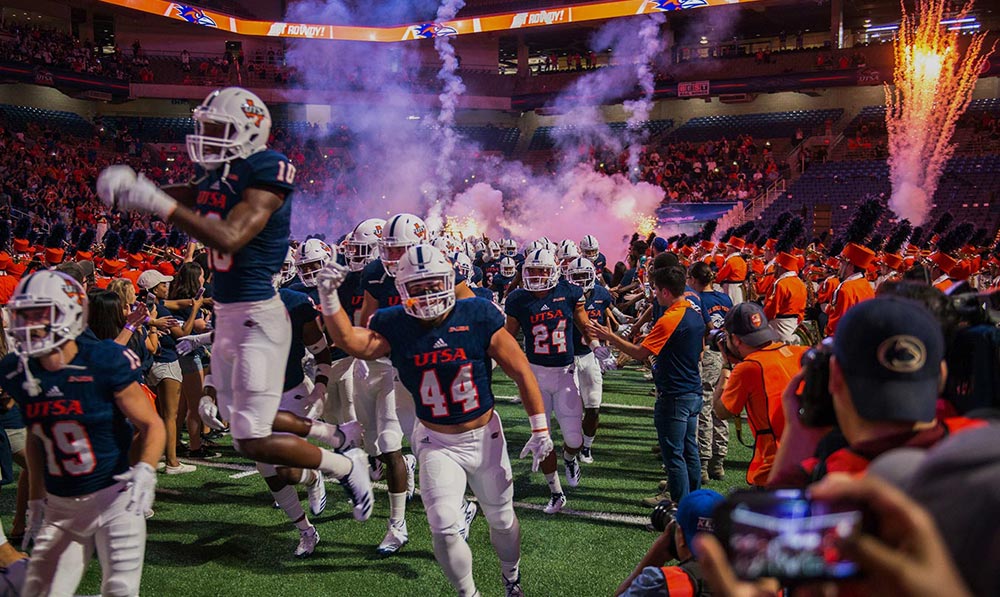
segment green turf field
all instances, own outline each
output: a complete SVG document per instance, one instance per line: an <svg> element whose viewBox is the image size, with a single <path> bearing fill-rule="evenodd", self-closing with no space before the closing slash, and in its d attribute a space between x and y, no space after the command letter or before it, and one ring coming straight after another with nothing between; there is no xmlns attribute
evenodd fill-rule
<svg viewBox="0 0 1000 597"><path fill-rule="evenodd" d="M232 478L250 465L225 445L223 457L201 464L195 473L169 477L160 474L154 516L149 522L149 535L141 594L145 596L223 596L434 596L452 593L434 559L427 524L418 497L407 510L410 543L395 557L378 560L373 551L385 533L388 508L384 485L376 491L376 507L366 524L354 521L340 487L331 482L327 511L313 521L322 538L313 557L300 561L291 556L299 535L281 511L275 509L259 474ZM497 408L505 425L515 476L515 498L522 529L522 585L528 596L609 596L656 537L644 527L650 511L638 501L652 494L664 473L650 448L655 441L651 412L610 407L604 409L592 465L584 465L581 486L567 489L569 511L550 517L537 510L548 501L548 490L541 473L530 473L530 460L516 459L528 436L527 419L520 405L503 402ZM498 563L490 545L486 521L480 515L473 524L470 539L477 585L484 596L503 595ZM651 386L636 369L608 373L605 382L605 403L650 407L654 398L646 394ZM750 453L732 435L726 479L707 486L723 492L742 485ZM99 568L92 563L78 593L99 594ZM501 374L494 382L497 396L514 396L514 385ZM14 491L0 492L8 530Z"/></svg>

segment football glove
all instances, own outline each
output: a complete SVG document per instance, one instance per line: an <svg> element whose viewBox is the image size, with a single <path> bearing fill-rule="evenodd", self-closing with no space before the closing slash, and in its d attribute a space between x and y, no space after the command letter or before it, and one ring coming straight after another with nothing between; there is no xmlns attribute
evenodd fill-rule
<svg viewBox="0 0 1000 597"><path fill-rule="evenodd" d="M136 175L129 166L111 166L102 173L98 181L98 192L105 204L114 209L144 213L157 216L166 221L177 207L177 201L159 189L157 185L141 174ZM107 173L108 178L102 186L100 179ZM129 180L129 173L135 178ZM102 188L105 194L101 194Z"/></svg>
<svg viewBox="0 0 1000 597"><path fill-rule="evenodd" d="M177 340L176 349L178 353L183 356L191 353L199 348L212 343L212 332L206 332L201 334L191 335L182 337Z"/></svg>
<svg viewBox="0 0 1000 597"><path fill-rule="evenodd" d="M542 462L553 451L554 445L548 430L541 431L532 431L531 436L520 453L520 458L525 458L528 454L532 454L532 471L537 472Z"/></svg>
<svg viewBox="0 0 1000 597"><path fill-rule="evenodd" d="M96 183L96 190L98 195L104 204L111 208L115 208L120 198L132 184L134 184L137 178L135 171L129 166L121 164L109 166L102 171L98 177Z"/></svg>
<svg viewBox="0 0 1000 597"><path fill-rule="evenodd" d="M130 498L126 510L138 516L144 516L146 512L150 510L155 499L156 473L152 466L145 462L138 462L127 471L114 477L115 480L125 482L130 493Z"/></svg>
<svg viewBox="0 0 1000 597"><path fill-rule="evenodd" d="M33 544L44 522L45 499L36 499L34 500L29 500L26 515L26 526L24 535L22 539L21 550L28 551L29 547Z"/></svg>
<svg viewBox="0 0 1000 597"><path fill-rule="evenodd" d="M214 400L210 396L204 395L200 400L198 408L198 413L204 424L213 429L220 431L225 429L225 424L219 418L219 410Z"/></svg>
<svg viewBox="0 0 1000 597"><path fill-rule="evenodd" d="M341 309L341 306L337 290L343 282L349 272L348 267L331 262L319 270L316 278L317 282L318 292L321 305L321 310L324 315L333 315Z"/></svg>

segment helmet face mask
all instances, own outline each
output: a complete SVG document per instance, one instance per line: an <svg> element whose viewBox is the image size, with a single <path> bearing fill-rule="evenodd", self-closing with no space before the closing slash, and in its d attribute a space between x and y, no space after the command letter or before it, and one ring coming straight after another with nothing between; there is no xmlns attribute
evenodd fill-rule
<svg viewBox="0 0 1000 597"><path fill-rule="evenodd" d="M400 260L406 253L408 249L418 244L426 242L427 236L427 230L424 221L413 214L396 214L388 220L382 229L382 233L378 241L379 257L387 273L392 276L396 275L397 267Z"/></svg>
<svg viewBox="0 0 1000 597"><path fill-rule="evenodd" d="M11 321L8 332L12 340L14 352L23 357L37 357L46 355L58 349L67 342L74 339L82 333L86 327L87 302L83 289L75 280L64 274L48 270L41 270L22 280L7 307ZM30 282L32 293L25 292Z"/></svg>
<svg viewBox="0 0 1000 597"><path fill-rule="evenodd" d="M570 283L580 287L585 291L589 291L593 289L596 282L596 273L594 268L590 261L583 258L578 258L571 261L566 268L566 274L567 279Z"/></svg>
<svg viewBox="0 0 1000 597"><path fill-rule="evenodd" d="M599 254L599 243L595 236L587 235L581 241L579 247L582 256L586 258L592 262L598 258Z"/></svg>
<svg viewBox="0 0 1000 597"><path fill-rule="evenodd" d="M530 253L522 266L522 271L524 288L529 291L538 292L550 290L558 284L559 276L559 268L550 251L541 248Z"/></svg>
<svg viewBox="0 0 1000 597"><path fill-rule="evenodd" d="M516 275L516 262L510 257L504 257L500 262L499 267L501 276L512 278Z"/></svg>
<svg viewBox="0 0 1000 597"><path fill-rule="evenodd" d="M333 251L326 243L318 239L313 238L308 240L300 246L295 255L295 268L302 283L308 287L315 287L318 282L317 277L320 270L332 260Z"/></svg>
<svg viewBox="0 0 1000 597"><path fill-rule="evenodd" d="M359 223L345 241L345 257L350 271L361 271L376 258L378 250L378 244L385 221L378 218L371 218Z"/></svg>
<svg viewBox="0 0 1000 597"><path fill-rule="evenodd" d="M455 274L451 264L440 251L430 245L423 244L409 248L399 261L395 283L400 294L402 306L407 314L422 320L432 320L448 312L455 305Z"/></svg>
<svg viewBox="0 0 1000 597"><path fill-rule="evenodd" d="M229 87L212 92L193 112L192 117L195 122L195 133L186 137L186 146L190 160L211 171L236 159L244 158L265 148L271 130L271 118L265 103L253 93L239 87Z"/></svg>

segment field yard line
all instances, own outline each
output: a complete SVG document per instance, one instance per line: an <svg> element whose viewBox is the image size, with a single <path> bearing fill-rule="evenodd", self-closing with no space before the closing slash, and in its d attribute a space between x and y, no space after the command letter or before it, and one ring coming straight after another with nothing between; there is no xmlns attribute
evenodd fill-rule
<svg viewBox="0 0 1000 597"><path fill-rule="evenodd" d="M601 407L640 412L653 412L653 407L631 405L617 404L602 402ZM498 396L498 395L493 397L497 401L516 404L520 402L520 398L513 396Z"/></svg>
<svg viewBox="0 0 1000 597"><path fill-rule="evenodd" d="M560 513L560 515L586 519L645 527L650 522L648 517L600 512L583 511L564 508ZM241 471L228 477L238 479L251 476L258 472L256 468L229 463L198 459L181 459L181 461L211 468ZM545 505L514 501L514 507L527 510L542 511ZM373 484L373 488L383 491L389 491L385 483L378 482ZM335 479L328 479L329 482L337 483ZM416 489L415 494L419 495L420 490Z"/></svg>

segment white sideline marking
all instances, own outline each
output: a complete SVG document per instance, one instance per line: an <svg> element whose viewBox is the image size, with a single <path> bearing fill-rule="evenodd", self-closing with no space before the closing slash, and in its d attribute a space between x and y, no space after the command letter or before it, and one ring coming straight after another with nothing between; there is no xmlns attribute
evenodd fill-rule
<svg viewBox="0 0 1000 597"><path fill-rule="evenodd" d="M653 407L607 403L603 401L601 407L640 412L653 412ZM494 400L513 404L520 403L520 398L513 396L503 396L495 395Z"/></svg>
<svg viewBox="0 0 1000 597"><path fill-rule="evenodd" d="M601 512L584 511L564 508L559 515L606 522L612 522L637 526L646 527L649 523L648 517ZM219 469L241 471L228 477L232 479L239 479L251 476L258 473L257 468L222 462L216 462L200 459L180 459L184 462ZM513 505L517 509L540 511L544 510L544 505L515 501ZM374 489L387 492L388 488L386 484L381 482L372 483ZM181 492L174 490L161 490L156 491L165 493L178 494ZM327 477L327 481L338 485L337 480ZM419 488L415 490L415 495L420 495ZM476 501L473 496L470 501Z"/></svg>

